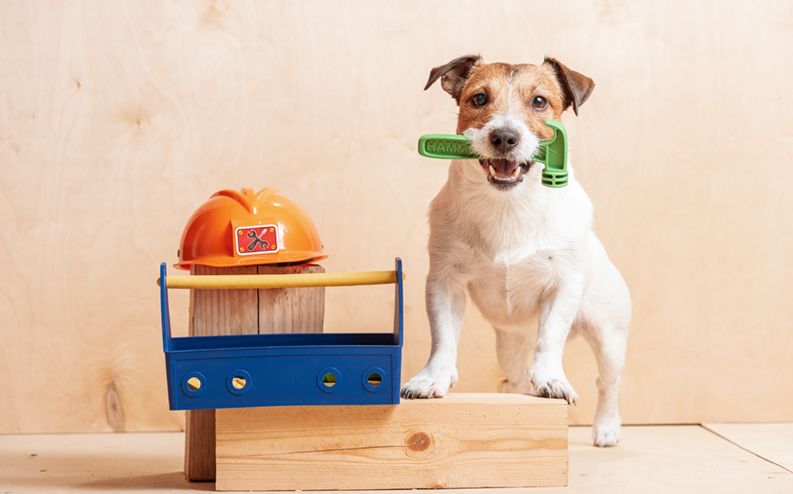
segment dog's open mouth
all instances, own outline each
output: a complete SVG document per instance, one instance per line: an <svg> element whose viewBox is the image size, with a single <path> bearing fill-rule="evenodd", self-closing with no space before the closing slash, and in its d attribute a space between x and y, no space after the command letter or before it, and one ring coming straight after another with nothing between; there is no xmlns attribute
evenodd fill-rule
<svg viewBox="0 0 793 494"><path fill-rule="evenodd" d="M523 176L530 168L532 162L519 162L511 160L501 159L479 159L480 164L484 169L487 174L489 182L501 190L506 190L511 188L523 181Z"/></svg>

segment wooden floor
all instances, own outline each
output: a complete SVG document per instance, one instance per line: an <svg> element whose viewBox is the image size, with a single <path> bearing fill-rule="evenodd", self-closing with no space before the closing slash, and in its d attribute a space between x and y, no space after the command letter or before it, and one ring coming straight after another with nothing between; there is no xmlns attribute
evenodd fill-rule
<svg viewBox="0 0 793 494"><path fill-rule="evenodd" d="M592 447L589 440L590 428L571 428L570 433L570 466L569 487L565 489L525 489L533 494L563 492L568 494L587 493L699 493L703 492L734 493L793 493L793 424L707 424L702 426L636 426L624 428L622 446L603 450ZM213 490L213 484L188 484L182 475L183 433L129 433L122 434L36 435L0 435L0 494L30 492L192 492ZM479 490L445 491L476 494ZM522 489L505 490L514 493Z"/></svg>

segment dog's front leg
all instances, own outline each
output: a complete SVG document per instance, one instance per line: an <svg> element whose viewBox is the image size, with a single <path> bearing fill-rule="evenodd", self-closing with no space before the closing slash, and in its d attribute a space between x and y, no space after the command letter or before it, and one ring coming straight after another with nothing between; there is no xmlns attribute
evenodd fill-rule
<svg viewBox="0 0 793 494"><path fill-rule="evenodd" d="M439 398L445 396L450 388L457 381L458 375L456 365L458 341L466 302L464 281L448 275L440 275L431 268L426 287L426 306L431 330L432 344L430 356L425 367L402 387L401 395L406 398Z"/></svg>
<svg viewBox="0 0 793 494"><path fill-rule="evenodd" d="M578 396L564 374L562 359L564 348L572 325L578 313L581 304L583 288L583 276L579 274L568 274L562 281L555 292L544 301L541 307L539 331L530 377L536 395L554 398L563 398L569 403L575 403Z"/></svg>

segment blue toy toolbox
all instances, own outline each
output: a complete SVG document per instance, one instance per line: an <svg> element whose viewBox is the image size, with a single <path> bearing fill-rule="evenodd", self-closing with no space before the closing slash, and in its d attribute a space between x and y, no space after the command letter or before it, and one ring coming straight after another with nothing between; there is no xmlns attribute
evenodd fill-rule
<svg viewBox="0 0 793 494"><path fill-rule="evenodd" d="M354 405L399 404L403 333L403 282L402 261L397 257L394 271L347 273L280 275L182 276L168 278L165 262L161 264L159 277L162 332L170 410L187 410L287 405ZM370 285L387 283L395 284L394 324L393 333L295 334L257 334L222 336L171 337L168 288L216 289Z"/></svg>

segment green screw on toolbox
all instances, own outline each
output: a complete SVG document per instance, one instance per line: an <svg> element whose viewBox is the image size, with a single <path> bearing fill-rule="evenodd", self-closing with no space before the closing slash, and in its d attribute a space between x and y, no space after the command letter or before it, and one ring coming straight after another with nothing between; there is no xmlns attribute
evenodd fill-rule
<svg viewBox="0 0 793 494"><path fill-rule="evenodd" d="M568 182L567 159L568 154L567 145L567 137L565 128L561 122L549 120L544 123L555 131L552 138L541 141L533 160L544 164L545 168L542 173L542 184L548 187L557 188L566 186ZM420 155L431 158L442 159L479 159L478 155L472 150L469 138L461 135L439 134L428 134L420 137L418 144L418 151Z"/></svg>

